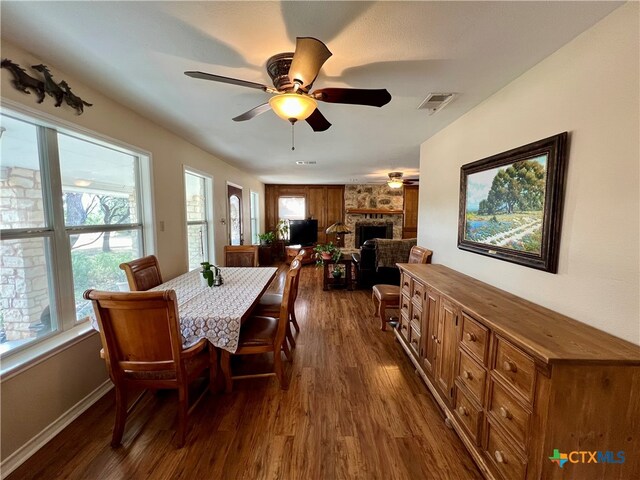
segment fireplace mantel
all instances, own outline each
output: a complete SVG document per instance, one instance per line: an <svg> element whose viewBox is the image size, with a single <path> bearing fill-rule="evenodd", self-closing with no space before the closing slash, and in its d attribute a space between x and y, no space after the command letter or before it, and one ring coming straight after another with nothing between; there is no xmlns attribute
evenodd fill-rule
<svg viewBox="0 0 640 480"><path fill-rule="evenodd" d="M346 209L346 214L380 214L397 215L401 215L404 213L403 210L376 209L356 209L352 208L350 209Z"/></svg>

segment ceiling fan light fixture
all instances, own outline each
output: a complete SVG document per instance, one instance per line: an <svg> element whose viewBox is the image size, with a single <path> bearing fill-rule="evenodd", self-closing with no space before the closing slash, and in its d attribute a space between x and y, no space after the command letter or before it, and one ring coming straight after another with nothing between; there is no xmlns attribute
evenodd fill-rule
<svg viewBox="0 0 640 480"><path fill-rule="evenodd" d="M390 179L387 181L387 185L391 188L394 189L398 189L402 187L404 185L403 184L402 180L395 178L394 179Z"/></svg>
<svg viewBox="0 0 640 480"><path fill-rule="evenodd" d="M274 112L281 118L292 123L296 121L307 119L314 111L317 107L317 101L311 97L302 94L292 93L286 93L273 96L268 102Z"/></svg>

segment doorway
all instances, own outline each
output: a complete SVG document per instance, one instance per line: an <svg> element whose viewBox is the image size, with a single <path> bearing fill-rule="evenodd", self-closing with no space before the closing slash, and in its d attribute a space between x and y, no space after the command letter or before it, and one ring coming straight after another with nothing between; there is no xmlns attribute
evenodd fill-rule
<svg viewBox="0 0 640 480"><path fill-rule="evenodd" d="M242 188L227 183L229 216L229 245L241 245L244 243L243 234L243 205Z"/></svg>

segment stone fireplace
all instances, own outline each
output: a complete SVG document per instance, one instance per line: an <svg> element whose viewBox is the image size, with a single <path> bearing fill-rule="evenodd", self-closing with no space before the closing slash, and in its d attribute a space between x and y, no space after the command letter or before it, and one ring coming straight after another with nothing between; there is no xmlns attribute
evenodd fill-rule
<svg viewBox="0 0 640 480"><path fill-rule="evenodd" d="M403 190L390 189L386 184L363 184L361 185L345 185L345 224L352 233L345 236L345 248L350 249L358 248L367 238L383 238L398 239L402 238L403 212Z"/></svg>

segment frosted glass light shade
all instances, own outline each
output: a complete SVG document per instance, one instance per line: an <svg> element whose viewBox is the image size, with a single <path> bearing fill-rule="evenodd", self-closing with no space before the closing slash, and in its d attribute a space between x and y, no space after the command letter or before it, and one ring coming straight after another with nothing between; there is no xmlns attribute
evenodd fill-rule
<svg viewBox="0 0 640 480"><path fill-rule="evenodd" d="M393 189L398 189L402 187L403 186L403 182L400 180L396 179L392 179L387 181L388 186Z"/></svg>
<svg viewBox="0 0 640 480"><path fill-rule="evenodd" d="M301 94L291 93L274 95L269 101L269 103L274 112L280 117L288 121L293 121L303 120L309 117L317 107L317 102L312 98Z"/></svg>

